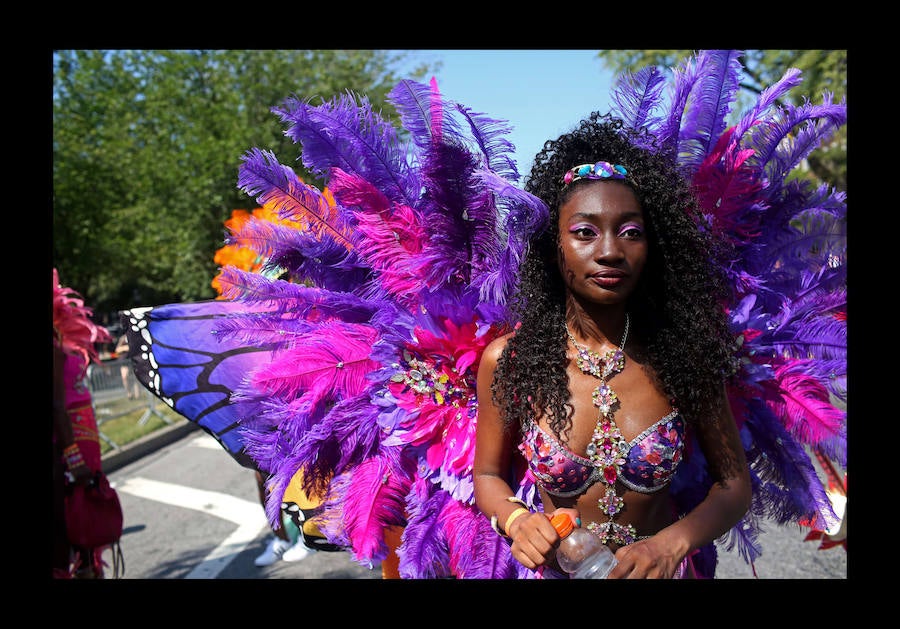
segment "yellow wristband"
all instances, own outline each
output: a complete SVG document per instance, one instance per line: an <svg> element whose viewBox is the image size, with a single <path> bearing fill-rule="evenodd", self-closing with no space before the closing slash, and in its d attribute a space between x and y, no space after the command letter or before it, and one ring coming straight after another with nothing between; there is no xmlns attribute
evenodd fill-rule
<svg viewBox="0 0 900 629"><path fill-rule="evenodd" d="M515 520L521 515L529 513L528 509L522 508L524 507L519 507L512 512L507 519L503 529L506 533L507 536L509 536L509 529L514 520Z"/></svg>

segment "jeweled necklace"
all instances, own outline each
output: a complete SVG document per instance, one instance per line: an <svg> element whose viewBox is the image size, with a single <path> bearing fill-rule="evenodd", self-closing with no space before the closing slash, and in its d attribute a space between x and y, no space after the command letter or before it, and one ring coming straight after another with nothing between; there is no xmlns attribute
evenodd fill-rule
<svg viewBox="0 0 900 629"><path fill-rule="evenodd" d="M598 535L603 543L610 541L620 545L631 544L636 538L635 528L630 524L625 525L612 521L624 505L623 498L616 493L615 486L630 449L614 420L614 411L618 404L617 394L607 385L607 380L623 370L625 363L624 347L628 336L630 318L626 312L623 335L618 347L608 351L603 355L577 343L566 324L567 336L577 351L576 365L582 372L597 377L601 383L593 390L592 399L599 412L598 420L587 448L588 457L599 471L606 488L605 494L598 502L599 509L609 518L605 523L591 522L587 528Z"/></svg>

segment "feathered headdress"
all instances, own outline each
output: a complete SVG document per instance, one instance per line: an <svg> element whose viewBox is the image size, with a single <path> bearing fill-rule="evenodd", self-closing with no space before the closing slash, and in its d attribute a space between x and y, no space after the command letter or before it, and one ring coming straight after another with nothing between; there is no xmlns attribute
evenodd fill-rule
<svg viewBox="0 0 900 629"><path fill-rule="evenodd" d="M318 528L365 566L386 557L385 529L397 525L405 527L398 553L402 577L529 577L474 504L472 478L477 411L474 377L485 345L514 326L508 305L529 238L547 223L545 203L521 190L507 139L508 125L443 98L434 80L428 85L402 80L390 94L405 131L404 138L373 110L365 97L348 93L316 106L293 97L273 110L287 126L287 135L300 144L303 166L326 182L333 199L301 181L269 151L254 149L244 155L238 185L271 212L303 229L252 220L234 236L265 257L261 272L278 267L291 281L226 267L219 276L224 298L203 335L190 338L205 348L191 353L207 385L213 381L231 393L198 421L234 454L271 475L268 516L279 522L282 495L299 471L306 492L324 497ZM759 554L754 537L759 517L785 521L834 516L805 448L819 448L838 458L845 457L845 355L843 194L786 178L790 172L844 120L844 105L778 106L775 101L799 78L792 70L731 128L725 124L736 94L740 69L736 51L704 51L677 70L666 101L662 76L655 68L621 77L613 96L617 112L630 126L650 128L664 150L673 150L697 189L712 228L734 244L734 259L721 261L729 270L735 297L728 305L742 368L730 395L753 472L754 503L750 515L732 532L748 562ZM202 304L125 312L126 318L145 343L135 369L155 392L191 419L181 370L163 367L154 352L153 329L181 330L185 319L209 308ZM699 455L681 466L672 490L683 513L704 496L711 482ZM218 357L239 355L248 363L226 370ZM523 479L518 495L533 503L534 483ZM705 574L713 575L715 557L706 555Z"/></svg>
<svg viewBox="0 0 900 629"><path fill-rule="evenodd" d="M810 518L832 526L836 518L809 454L817 450L846 467L846 195L824 184L816 186L803 179L790 177L808 156L846 122L846 105L834 103L826 92L821 105L779 105L779 99L800 83L800 71L790 68L776 84L761 92L754 105L727 127L741 70L738 50L704 50L675 70L668 103L663 103L662 78L655 68L619 77L614 91L615 112L633 127L647 127L662 146L674 151L685 174L693 183L712 229L732 245L732 259L720 261L731 280L732 300L726 305L736 340L740 369L730 388L730 398L752 471L753 503L746 520L732 530L730 545L736 544L748 562L761 553L755 541L759 518L771 519L780 524ZM706 493L691 495L689 485L672 483L686 510Z"/></svg>
<svg viewBox="0 0 900 629"><path fill-rule="evenodd" d="M455 572L447 564L451 556L468 557L456 544L470 543L472 531L486 524L474 505L472 483L476 407L474 381L484 346L511 326L506 305L528 237L548 217L545 206L513 186L518 174L508 155L512 147L502 136L509 126L443 99L433 80L430 87L404 80L389 94L410 140L401 145L396 129L377 116L364 97L347 94L318 106L292 98L276 111L288 125L287 134L301 144L303 164L313 174L325 178L336 203L328 205L318 190L301 182L269 153L255 150L245 155L238 184L261 203L305 225L302 231L276 235L269 261L287 270L295 283L280 287L278 297L260 291L260 277L234 270L222 272L226 298L269 303L274 310L253 323L264 330L256 338L276 343L276 358L239 388L235 396L242 416L246 450L272 477L273 494L268 515L276 518L281 495L299 468L310 493L328 491L321 528L331 539L343 541L363 564L385 558L384 529L391 525L405 525L400 571L406 576L444 576ZM457 569L494 572L493 562L460 560ZM242 322L234 328L248 334Z"/></svg>
<svg viewBox="0 0 900 629"><path fill-rule="evenodd" d="M60 285L57 268L53 268L52 273L54 340L65 353L79 356L82 364L82 375L91 362L100 362L97 344L113 342L107 329L94 323L91 318L93 310L85 305L82 296L72 289Z"/></svg>

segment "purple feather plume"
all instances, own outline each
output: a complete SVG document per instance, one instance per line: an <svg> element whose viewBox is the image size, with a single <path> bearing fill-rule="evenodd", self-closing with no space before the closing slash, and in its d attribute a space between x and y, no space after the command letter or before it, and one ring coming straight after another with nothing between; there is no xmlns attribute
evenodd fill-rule
<svg viewBox="0 0 900 629"><path fill-rule="evenodd" d="M656 66L648 66L634 73L624 72L618 76L614 83L611 99L614 104L610 111L624 121L626 127L634 129L657 127L661 120L658 114L654 113L661 105L661 96L665 85L662 73Z"/></svg>
<svg viewBox="0 0 900 629"><path fill-rule="evenodd" d="M739 78L742 67L739 61L740 52L731 50L702 51L698 56L697 63L696 80L691 87L688 97L684 114L678 134L678 152L680 164L690 172L694 172L711 151L726 126L726 120L739 87Z"/></svg>
<svg viewBox="0 0 900 629"><path fill-rule="evenodd" d="M433 79L428 86L412 80L401 80L390 92L388 98L395 107L400 117L402 126L410 135L411 142L422 151L432 144L441 141L443 134L443 123L445 116L444 107L435 81Z"/></svg>
<svg viewBox="0 0 900 629"><path fill-rule="evenodd" d="M249 195L254 196L262 206L271 205L283 219L290 217L300 222L307 228L317 233L328 233L347 247L352 247L350 227L342 219L340 212L330 206L322 193L317 189L302 182L291 168L279 164L273 152L257 149L253 149L245 153L243 163L240 168L238 186Z"/></svg>
<svg viewBox="0 0 900 629"><path fill-rule="evenodd" d="M376 113L365 96L355 97L349 92L314 107L307 102L292 98L287 100L283 107L272 109L290 124L285 134L302 144L301 158L305 167L318 176L326 179L333 168L356 174L368 180L394 202L413 205L418 195L419 184L406 159L406 155L397 138L396 130Z"/></svg>
<svg viewBox="0 0 900 629"><path fill-rule="evenodd" d="M448 542L452 573L462 578L493 579L503 579L516 578L515 561L512 556L508 542L493 530L487 517L474 506L465 505L455 500L448 500L445 505L440 517Z"/></svg>
<svg viewBox="0 0 900 629"><path fill-rule="evenodd" d="M408 521L402 537L404 541L398 551L400 575L405 578L444 578L452 576L449 563L449 551L447 539L439 519L441 513L448 501L452 500L446 492L438 490L430 482L417 478L407 500L407 513Z"/></svg>

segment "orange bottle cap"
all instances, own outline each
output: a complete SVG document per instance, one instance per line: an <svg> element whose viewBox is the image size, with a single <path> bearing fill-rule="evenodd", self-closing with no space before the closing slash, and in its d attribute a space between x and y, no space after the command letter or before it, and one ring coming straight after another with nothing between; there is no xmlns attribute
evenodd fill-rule
<svg viewBox="0 0 900 629"><path fill-rule="evenodd" d="M570 534L575 528L572 518L566 513L557 513L551 517L549 516L550 521L561 538L564 538Z"/></svg>

